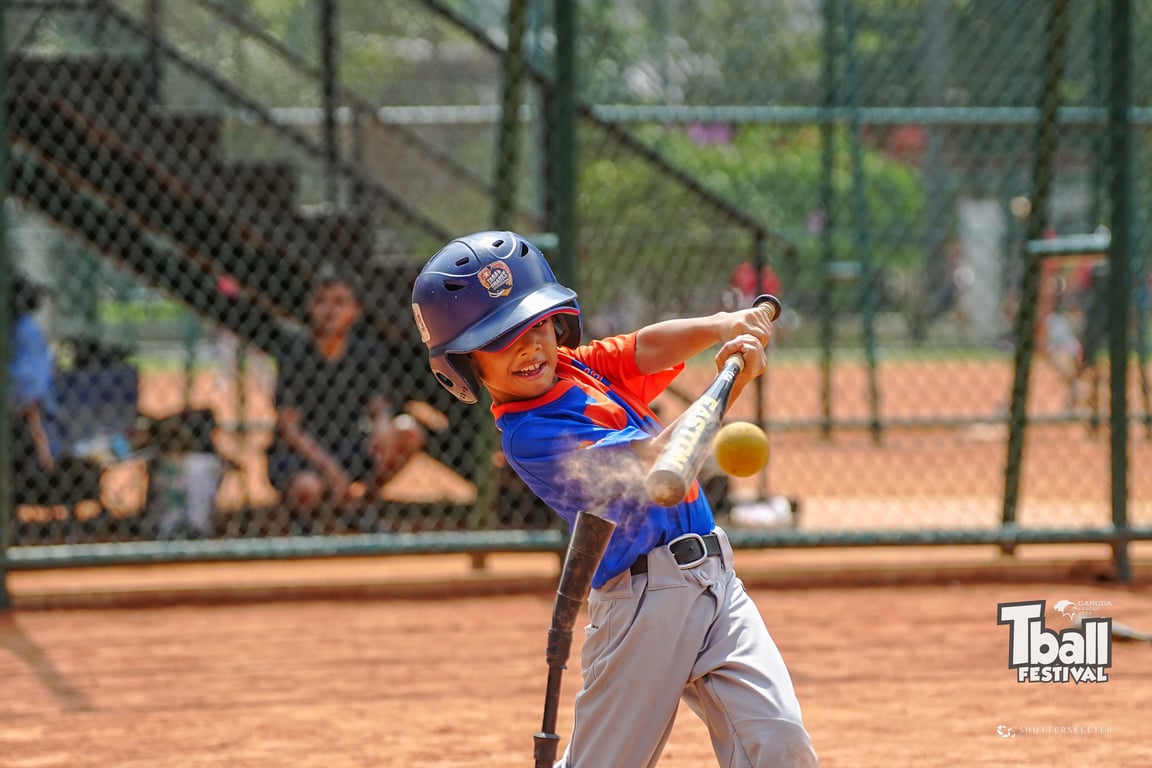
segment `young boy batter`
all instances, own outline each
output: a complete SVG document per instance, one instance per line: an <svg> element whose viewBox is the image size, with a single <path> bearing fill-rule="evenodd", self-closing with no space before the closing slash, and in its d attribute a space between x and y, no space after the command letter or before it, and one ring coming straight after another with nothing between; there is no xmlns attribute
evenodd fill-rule
<svg viewBox="0 0 1152 768"><path fill-rule="evenodd" d="M413 285L413 311L438 381L462 401L475 402L481 386L489 392L505 455L515 470L541 499L571 524L580 510L592 511L617 523L592 584L586 637L581 654L583 689L577 696L573 732L560 766L571 768L638 768L657 765L682 698L707 724L718 763L724 767L816 766L816 760L787 668L758 611L734 573L731 547L697 484L675 508L656 506L646 498L642 479L669 434L648 405L682 369L685 360L719 343L718 363L739 352L746 362L731 399L765 369L764 348L772 329L765 309L748 309L656 323L627 334L580 345L580 312L575 293L557 282L539 249L513 232L481 232L452 241L429 260Z"/></svg>

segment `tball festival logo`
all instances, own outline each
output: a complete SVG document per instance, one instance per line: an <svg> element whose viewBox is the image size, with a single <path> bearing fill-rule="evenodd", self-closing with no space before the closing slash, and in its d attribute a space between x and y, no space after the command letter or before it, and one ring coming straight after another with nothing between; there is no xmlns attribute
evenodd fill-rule
<svg viewBox="0 0 1152 768"><path fill-rule="evenodd" d="M1009 626L1009 668L1016 670L1018 683L1103 683L1108 681L1108 670L1112 665L1112 618L1091 616L1088 606L1075 605L1080 610L1072 611L1063 599L1057 606L1065 617L1074 614L1074 626L1058 631L1048 628L1045 621L1045 600L998 604L998 624ZM1092 608L1107 607L1093 604Z"/></svg>

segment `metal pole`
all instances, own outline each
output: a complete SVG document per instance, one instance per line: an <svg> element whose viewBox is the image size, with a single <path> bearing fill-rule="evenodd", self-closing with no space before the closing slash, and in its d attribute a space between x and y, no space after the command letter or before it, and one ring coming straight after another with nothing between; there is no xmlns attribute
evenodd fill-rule
<svg viewBox="0 0 1152 768"><path fill-rule="evenodd" d="M507 48L502 57L502 86L501 115L496 162L494 205L492 223L494 229L513 228L513 216L518 185L520 139L519 116L524 69L524 42L527 20L527 0L511 0L508 10L507 31Z"/></svg>
<svg viewBox="0 0 1152 768"><path fill-rule="evenodd" d="M551 162L554 166L555 202L555 233L557 237L557 270L560 281L578 291L578 278L576 271L577 238L578 234L576 201L577 189L577 153L576 138L577 100L575 71L576 3L571 0L554 0L556 38L555 69L555 85L551 104L555 114L553 124L555 133Z"/></svg>
<svg viewBox="0 0 1152 768"><path fill-rule="evenodd" d="M835 320L835 312L831 268L835 255L834 233L835 215L834 185L836 125L832 119L824 119L820 124L822 151L821 157L820 202L823 214L820 233L821 247L822 279L820 285L821 393L822 434L826 439L831 437L833 421L832 408L832 378L833 356L832 348ZM836 72L838 34L839 0L826 0L824 19L824 109L827 115L837 106Z"/></svg>
<svg viewBox="0 0 1152 768"><path fill-rule="evenodd" d="M1140 303L1151 301L1152 297L1144 295L1148 288L1148 266L1135 254L1143 254L1147 251L1142 245L1142 229L1132 220L1131 225L1133 229L1128 245L1129 252L1133 254L1132 262L1134 271L1132 289L1136 296L1141 298L1135 304L1135 339L1137 372L1143 412L1142 421L1147 439L1152 440L1152 384L1149 379L1148 367L1149 351L1148 316L1147 305ZM1098 69L1105 70L1104 41L1108 32L1104 17L1103 0L1098 0L1095 27L1098 31L1097 36L1101 40L1097 44L1095 59L1099 62ZM1105 93L1106 71L1097 76L1096 84L1101 94ZM1104 183L1097 178L1095 187L1098 191L1096 196L1102 196ZM1133 191L1130 187L1125 197L1130 203Z"/></svg>
<svg viewBox="0 0 1152 768"><path fill-rule="evenodd" d="M846 62L846 87L850 106L848 133L850 151L853 229L856 253L861 267L859 290L859 299L867 373L868 398L870 413L870 425L873 441L879 443L882 433L880 413L875 332L875 300L876 276L872 258L869 234L869 213L864 191L866 180L864 176L859 107L859 86L855 18L852 0L843 0Z"/></svg>
<svg viewBox="0 0 1152 768"><path fill-rule="evenodd" d="M1131 0L1114 0L1112 8L1112 85L1109 103L1109 131L1112 154L1111 198L1113 202L1111 220L1109 345L1111 386L1111 497L1114 526L1119 530L1127 529L1128 420L1127 381L1129 349L1129 316L1131 300L1132 259L1131 254L1132 214L1131 187L1132 137L1129 113L1131 101ZM1128 583L1132 577L1127 540L1118 540L1112 544L1117 579Z"/></svg>
<svg viewBox="0 0 1152 768"><path fill-rule="evenodd" d="M523 44L526 30L527 0L512 0L508 9L507 32L507 48L502 55L502 86L501 115L494 183L494 202L491 221L493 229L513 229L519 165L519 115L524 67ZM477 455L473 471L473 481L477 489L475 506L470 517L470 529L484 529L496 526L498 506L496 472L506 470L493 467L492 458L501 445L486 407L475 411Z"/></svg>
<svg viewBox="0 0 1152 768"><path fill-rule="evenodd" d="M1092 127L1092 197L1091 222L1096 226L1110 219L1112 213L1106 197L1110 188L1109 125L1106 121ZM1094 5L1092 18L1093 38L1092 60L1093 64L1093 77L1096 96L1093 105L1106 113L1110 96L1109 23L1104 6L1110 0L1097 0ZM1098 393L1100 378L1096 356L1098 351L1093 347L1091 359L1085 359L1089 390L1087 402L1090 411L1087 421L1090 434L1095 435L1101 422L1101 400ZM1091 295L1082 299L1081 312L1087 314L1093 311L1091 305L1099 301L1095 295L1099 289L1096 285L1097 280L1093 277ZM1086 319L1086 323L1095 323L1094 319Z"/></svg>
<svg viewBox="0 0 1152 768"><path fill-rule="evenodd" d="M947 180L948 168L945 159L946 138L952 129L938 125L924 125L925 145L921 176L925 212L921 240L925 261L921 281L921 306L916 309L913 319L913 337L923 341L936 314L947 309L941 301L943 290L951 281L948 241L951 217L955 208ZM922 8L923 34L921 65L924 76L919 87L921 103L938 108L946 105L952 58L953 14L951 0L927 0Z"/></svg>
<svg viewBox="0 0 1152 768"><path fill-rule="evenodd" d="M1041 239L1047 228L1048 216L1048 200L1054 173L1054 158L1058 137L1057 113L1059 106L1059 85L1062 75L1064 59L1063 53L1068 29L1068 0L1055 0L1049 22L1049 44L1046 58L1044 86L1041 98L1033 172L1033 192L1024 245L1021 254L1025 261L1015 328L1015 370L1011 398L1002 521L1005 527L1016 523L1027 414L1027 396L1034 345L1034 334L1041 276L1042 257L1029 255L1026 243ZM1006 544L1001 549L1006 553L1014 552L1014 545Z"/></svg>
<svg viewBox="0 0 1152 768"><path fill-rule="evenodd" d="M339 150L336 115L337 109L338 51L339 45L336 32L337 22L337 0L320 0L319 5L320 53L321 59L321 91L323 107L323 142L325 157L325 192L327 201L335 206L339 194L337 169L339 162Z"/></svg>
<svg viewBox="0 0 1152 768"><path fill-rule="evenodd" d="M11 609L7 578L9 569L8 555L14 519L11 467L11 416L8 407L8 375L0 376L0 400L4 405L0 410L0 613ZM0 196L0 296L11 297L10 255L7 248L6 206L2 204L9 187L8 173L9 147L7 140L0 142L0 189L5 193ZM7 136L7 95L5 1L0 0L0 136ZM6 300L0 310L0 364L7 368L12 352L10 345L10 312Z"/></svg>
<svg viewBox="0 0 1152 768"><path fill-rule="evenodd" d="M1093 84L1096 95L1093 106L1103 109L1107 109L1108 86L1110 82L1108 53L1109 31L1104 5L1109 0L1095 0L1092 17L1092 42ZM1107 142L1109 129L1107 124L1095 125L1091 128L1093 161L1091 166L1092 194L1090 217L1093 226L1100 225L1111 212L1107 207L1106 191L1108 184L1106 177L1109 162Z"/></svg>
<svg viewBox="0 0 1152 768"><path fill-rule="evenodd" d="M144 13L144 20L149 33L149 37L145 54L146 88L149 98L154 102L159 102L161 98L161 87L162 69L159 48L157 42L161 33L163 18L163 11L162 0L147 0Z"/></svg>
<svg viewBox="0 0 1152 768"><path fill-rule="evenodd" d="M756 423L763 429L767 430L769 421L768 394L768 379L770 372L769 367L757 380L755 390ZM759 294L763 287L760 283L761 271L765 262L764 234L763 230L757 230L754 237L752 261L756 277L756 286L755 293ZM769 466L767 463L760 473L758 499L767 499L771 486L769 475Z"/></svg>

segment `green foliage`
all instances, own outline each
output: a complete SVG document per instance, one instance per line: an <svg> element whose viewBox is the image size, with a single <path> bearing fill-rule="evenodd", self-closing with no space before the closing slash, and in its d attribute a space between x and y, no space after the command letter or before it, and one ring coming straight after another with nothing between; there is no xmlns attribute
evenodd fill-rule
<svg viewBox="0 0 1152 768"><path fill-rule="evenodd" d="M814 92L820 69L819 5L770 0L730 0L714 3L671 3L664 0L635 0L629 3L595 0L581 4L580 25L581 91L588 100L599 103L629 103L714 105L775 102L804 103Z"/></svg>
<svg viewBox="0 0 1152 768"><path fill-rule="evenodd" d="M768 254L786 274L792 288L812 296L818 294L822 275L820 187L823 173L822 142L817 127L744 126L732 131L730 142L698 143L689 131L650 126L638 134L672 163L742 211L763 222L769 229L786 234L798 247L800 257L796 264L780 264L780 254ZM837 260L860 259L854 225L867 228L872 262L877 271L907 271L917 268L923 256L906 232L919 230L925 200L918 168L866 143L862 151L863 199L862 212L867 221L855 222L847 217L853 200L851 156L846 136L838 130L831 179L835 207L843 218L835 222L833 243ZM649 169L637 160L621 161L603 156L586 161L582 170L581 218L590 222L610 222L613 229L651 230L655 215ZM659 211L675 210L681 241L698 237L703 244L714 237L715 218L685 216L672 201L661 201ZM664 256L656 249L638 246L628 257L643 260L646 269L658 268ZM684 280L698 280L696 274L687 274Z"/></svg>

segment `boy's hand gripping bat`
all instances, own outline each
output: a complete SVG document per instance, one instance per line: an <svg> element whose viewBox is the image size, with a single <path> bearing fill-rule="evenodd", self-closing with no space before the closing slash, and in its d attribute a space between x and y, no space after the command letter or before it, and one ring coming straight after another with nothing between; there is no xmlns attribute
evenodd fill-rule
<svg viewBox="0 0 1152 768"><path fill-rule="evenodd" d="M657 504L668 507L676 505L685 497L707 457L713 440L722 423L734 381L743 368L743 358L739 355L732 355L727 359L718 375L704 393L687 408L671 435L667 444L646 476L645 485L649 498ZM778 319L782 308L779 299L769 294L761 294L754 302L754 306L769 306L770 320Z"/></svg>

